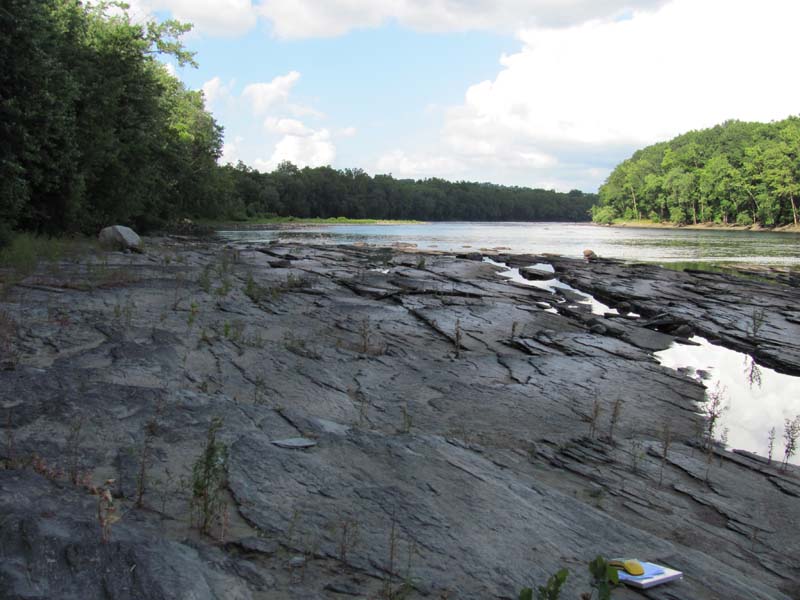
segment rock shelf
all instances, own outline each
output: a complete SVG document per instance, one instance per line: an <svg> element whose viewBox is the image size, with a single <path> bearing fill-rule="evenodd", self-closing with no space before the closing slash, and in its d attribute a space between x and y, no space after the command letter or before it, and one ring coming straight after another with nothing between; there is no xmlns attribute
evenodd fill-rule
<svg viewBox="0 0 800 600"><path fill-rule="evenodd" d="M587 562L598 554L634 556L684 571L685 581L642 592L619 588L613 597L784 599L799 597L800 480L796 467L784 471L760 457L702 445L704 386L657 363L652 353L696 332L752 354L765 365L800 375L800 326L796 287L714 274L671 272L657 267L537 256L495 256L512 267L551 263L560 279L614 307L625 301L641 318L593 315L572 299L505 280L479 255L422 254L410 249L273 244L254 246L161 238L146 240L146 254L104 253L42 269L13 288L0 303L16 334L6 345L0 380L0 405L4 426L0 475L0 598L127 599L397 598L480 598L516 598L521 587L542 583L561 566L571 570L562 598L575 598L588 589ZM189 479L213 418L223 419L217 438L227 446L226 516L205 536L189 526ZM120 514L107 543L101 543L96 498L88 489L108 479ZM147 444L143 506L135 506Z"/></svg>

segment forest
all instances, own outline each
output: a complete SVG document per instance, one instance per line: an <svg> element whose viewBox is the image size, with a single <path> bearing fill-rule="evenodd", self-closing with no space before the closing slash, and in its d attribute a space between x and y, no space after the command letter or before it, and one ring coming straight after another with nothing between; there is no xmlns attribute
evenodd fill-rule
<svg viewBox="0 0 800 600"><path fill-rule="evenodd" d="M667 142L658 143L640 150L616 167L599 190L600 203L592 208L593 221L609 224L619 219L628 220L648 219L655 222L667 222L678 225L712 223L773 227L798 223L798 198L800 194L800 117L793 116L781 121L767 123L728 121L709 129L688 132Z"/></svg>
<svg viewBox="0 0 800 600"><path fill-rule="evenodd" d="M281 163L272 173L261 173L240 163L236 166L227 165L221 169L226 195L226 212L230 217L241 219L268 215L327 218L332 217L391 219L482 221L590 221L590 208L598 197L577 190L561 193L550 190L503 186L487 183L453 182L434 178L423 180L396 179L389 175L369 175L360 169L337 170L330 167L305 168L300 169L288 162Z"/></svg>
<svg viewBox="0 0 800 600"><path fill-rule="evenodd" d="M398 180L389 175L370 176L358 169L302 168L284 162L273 173L261 173L242 164L219 166L224 131L205 108L202 92L190 90L158 60L165 56L181 65L194 65L194 57L179 40L192 26L175 21L133 23L121 3L97 2L88 5L76 0L4 0L0 15L0 132L0 247L16 229L51 235L76 232L91 234L109 223L129 224L145 232L186 218L231 219L276 216L443 220L588 220L595 195L440 180Z"/></svg>

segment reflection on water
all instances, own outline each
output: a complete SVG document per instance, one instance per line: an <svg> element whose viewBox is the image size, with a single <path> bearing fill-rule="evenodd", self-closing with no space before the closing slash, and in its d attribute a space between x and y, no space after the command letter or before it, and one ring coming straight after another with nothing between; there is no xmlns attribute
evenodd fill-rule
<svg viewBox="0 0 800 600"><path fill-rule="evenodd" d="M555 278L547 280L529 280L523 277L518 268L508 268L506 264L485 257L484 261L507 270L499 272L499 275L520 284L545 290L555 295L559 289L571 292L571 296L575 298L574 303L587 305L594 315L603 315L607 313L618 314L618 311L595 299L592 295L582 292ZM530 267L545 271L555 272L551 264L543 263L538 263ZM546 309L550 312L558 312L554 309ZM554 301L567 302L560 298L556 301L554 297Z"/></svg>
<svg viewBox="0 0 800 600"><path fill-rule="evenodd" d="M731 447L751 451L765 456L769 454L770 429L775 431L773 458L780 461L784 453L783 432L785 422L800 414L800 378L778 373L771 369L757 365L751 356L715 345L696 335L692 339L698 346L674 344L668 349L654 354L662 365L685 373L705 383L708 399L718 398L721 408L716 430L719 438L724 438L725 443ZM498 274L517 283L539 288L555 293L557 289L568 290L573 293L577 303L588 305L593 314L618 313L589 294L577 290L559 280L529 281L522 276L517 268L510 269L502 263L484 257L484 261L506 269ZM538 264L536 269L545 270L551 265Z"/></svg>
<svg viewBox="0 0 800 600"><path fill-rule="evenodd" d="M786 419L792 419L800 413L800 378L782 374L768 368L758 366L750 356L712 344L702 337L693 337L692 341L699 342L699 346L673 344L671 348L655 354L662 365L685 372L703 382L710 391L719 390L726 409L720 418L719 431L728 430L728 443L731 447L748 450L766 456L768 452L768 440L770 429L775 427L776 433L774 457L780 460L784 451L782 432Z"/></svg>
<svg viewBox="0 0 800 600"><path fill-rule="evenodd" d="M396 225L346 225L318 226L299 229L260 231L228 231L219 233L225 238L238 241L263 242L272 240L335 244L366 243L385 246L400 243L416 244L418 248L463 252L502 247L507 252L540 254L549 253L582 258L583 249L591 248L600 256L640 261L664 262L687 261L768 263L773 264L800 265L800 234L707 230L614 228L572 223L431 223Z"/></svg>

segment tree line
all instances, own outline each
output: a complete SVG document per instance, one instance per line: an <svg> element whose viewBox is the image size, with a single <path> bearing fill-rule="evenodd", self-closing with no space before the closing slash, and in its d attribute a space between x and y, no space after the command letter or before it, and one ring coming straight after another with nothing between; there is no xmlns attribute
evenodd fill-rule
<svg viewBox="0 0 800 600"><path fill-rule="evenodd" d="M167 54L182 64L193 63L192 55L184 50L178 39L191 27L171 20L160 23L135 24L112 3L93 3L90 7L76 0L5 0L0 8L0 65L0 190L0 227L6 236L12 227L52 234L74 231L92 232L114 221L146 226L148 222L165 221L196 210L198 205L213 202L216 162L222 148L222 129L204 109L202 93L186 89L156 57Z"/></svg>
<svg viewBox="0 0 800 600"><path fill-rule="evenodd" d="M202 92L189 90L158 59L166 55L182 65L194 65L193 54L185 50L179 38L192 27L176 21L135 23L118 2L93 2L90 6L78 0L5 0L0 8L0 139L0 246L14 228L53 235L68 232L93 233L107 224L126 223L145 231L187 217L239 219L263 216L334 217L438 220L587 220L595 196L575 191L565 194L552 191L430 179L422 181L398 180L388 175L370 176L360 170L337 170L327 167L300 169L286 162L270 173L260 173L241 164L218 166L224 131L205 108Z"/></svg>
<svg viewBox="0 0 800 600"><path fill-rule="evenodd" d="M798 198L800 194L800 117L793 116L781 121L768 123L728 121L709 129L688 132L667 142L658 143L640 150L616 167L599 190L600 203L592 209L593 221L603 223L610 223L617 219L644 219L681 225L713 222L724 224L775 226L798 223Z"/></svg>
<svg viewBox="0 0 800 600"><path fill-rule="evenodd" d="M268 215L323 218L336 217L390 219L485 221L589 221L591 205L596 201L596 196L575 190L568 193L561 193L550 190L495 185L490 183L452 182L435 178L422 180L396 179L390 175L369 175L360 169L334 169L330 167L299 168L288 162L281 163L272 173L259 173L240 162L236 167L230 165L220 168L228 190L226 212L230 217L243 219Z"/></svg>

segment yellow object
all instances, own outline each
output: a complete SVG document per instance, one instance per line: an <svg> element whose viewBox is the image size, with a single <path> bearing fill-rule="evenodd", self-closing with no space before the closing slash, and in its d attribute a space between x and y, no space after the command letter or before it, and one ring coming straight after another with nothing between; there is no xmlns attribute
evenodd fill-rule
<svg viewBox="0 0 800 600"><path fill-rule="evenodd" d="M611 559L608 564L612 567L624 570L631 575L636 576L642 575L644 573L644 569L640 562L634 559L629 559L617 558L615 559Z"/></svg>

